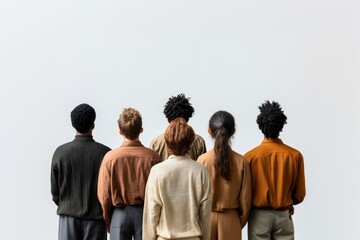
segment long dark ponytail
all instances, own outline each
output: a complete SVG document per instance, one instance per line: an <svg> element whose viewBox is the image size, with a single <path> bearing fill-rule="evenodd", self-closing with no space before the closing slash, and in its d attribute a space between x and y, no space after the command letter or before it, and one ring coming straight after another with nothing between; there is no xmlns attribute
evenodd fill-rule
<svg viewBox="0 0 360 240"><path fill-rule="evenodd" d="M215 140L214 148L215 154L214 166L218 174L227 181L231 181L230 170L231 161L230 150L231 138L235 131L235 121L233 116L229 113L225 111L219 111L214 113L210 119L209 123L209 127L211 135Z"/></svg>

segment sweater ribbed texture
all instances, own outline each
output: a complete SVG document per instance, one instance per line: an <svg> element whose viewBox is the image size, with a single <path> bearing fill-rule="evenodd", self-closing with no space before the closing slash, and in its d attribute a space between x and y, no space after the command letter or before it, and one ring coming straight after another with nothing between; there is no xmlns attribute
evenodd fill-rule
<svg viewBox="0 0 360 240"><path fill-rule="evenodd" d="M102 144L95 142L92 136L76 136L73 141L59 146L54 153L51 166L51 190L53 201L58 205L57 214L71 216L83 219L96 220L102 219L102 210L97 197L97 185L99 169L103 158L106 153L112 149Z"/></svg>

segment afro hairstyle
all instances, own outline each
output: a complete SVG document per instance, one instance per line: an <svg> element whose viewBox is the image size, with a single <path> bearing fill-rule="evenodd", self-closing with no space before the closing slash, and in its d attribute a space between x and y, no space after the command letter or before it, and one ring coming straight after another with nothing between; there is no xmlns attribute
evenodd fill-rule
<svg viewBox="0 0 360 240"><path fill-rule="evenodd" d="M274 101L270 103L271 102L267 101L260 106L259 105L260 113L257 117L257 123L260 129L266 138L274 139L278 138L280 132L282 131L283 127L287 122L286 123L287 118L282 109L279 103L278 103Z"/></svg>
<svg viewBox="0 0 360 240"><path fill-rule="evenodd" d="M194 109L189 101L190 98L186 98L184 94L178 94L180 95L170 97L166 104L165 104L163 112L167 118L168 122L170 122L175 119L181 117L185 119L187 122L192 117L194 113Z"/></svg>
<svg viewBox="0 0 360 240"><path fill-rule="evenodd" d="M75 107L71 112L71 119L72 125L77 131L81 133L85 133L90 130L90 129L93 125L96 117L96 114L94 108L87 104L83 103Z"/></svg>

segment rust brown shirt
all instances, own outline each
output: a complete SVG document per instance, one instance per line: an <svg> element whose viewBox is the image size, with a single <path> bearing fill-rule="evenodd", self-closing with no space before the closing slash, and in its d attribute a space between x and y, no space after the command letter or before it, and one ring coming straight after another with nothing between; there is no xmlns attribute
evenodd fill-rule
<svg viewBox="0 0 360 240"><path fill-rule="evenodd" d="M113 207L121 207L125 205L136 205L144 203L145 188L148 177L152 166L159 162L159 155L154 151L143 146L140 141L124 141L122 145L118 148L110 151L105 155L99 171L98 184L98 197L102 207L105 221L109 224L111 219L112 211Z"/></svg>
<svg viewBox="0 0 360 240"><path fill-rule="evenodd" d="M231 149L231 155L230 176L231 180L227 181L219 176L214 166L215 152L213 149L199 157L197 161L203 164L207 167L211 181L213 196L212 207L212 211L218 212L237 209L240 214L240 220L243 227L246 224L250 209L251 203L251 178L249 165L244 157Z"/></svg>
<svg viewBox="0 0 360 240"><path fill-rule="evenodd" d="M276 209L287 207L302 202L306 194L303 156L299 151L285 144L279 139L264 139L261 144L245 154L245 157L249 163L252 176L252 206L261 208L264 207L268 207Z"/></svg>

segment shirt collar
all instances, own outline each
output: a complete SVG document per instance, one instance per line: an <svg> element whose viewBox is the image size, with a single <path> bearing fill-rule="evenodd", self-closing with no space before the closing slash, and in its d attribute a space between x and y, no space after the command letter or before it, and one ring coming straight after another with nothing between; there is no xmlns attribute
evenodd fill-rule
<svg viewBox="0 0 360 240"><path fill-rule="evenodd" d="M191 157L187 154L182 156L178 155L180 156L176 155L171 155L167 158L170 159L175 159L180 160L187 159L191 159Z"/></svg>
<svg viewBox="0 0 360 240"><path fill-rule="evenodd" d="M281 139L277 138L278 139L264 138L264 141L263 139L262 144L267 143L283 143Z"/></svg>
<svg viewBox="0 0 360 240"><path fill-rule="evenodd" d="M121 146L122 147L141 147L143 146L141 142L139 140L133 141L126 141L128 140L124 141L123 142Z"/></svg>
<svg viewBox="0 0 360 240"><path fill-rule="evenodd" d="M87 142L94 141L93 136L91 135L76 135L74 140L72 141L77 142Z"/></svg>

